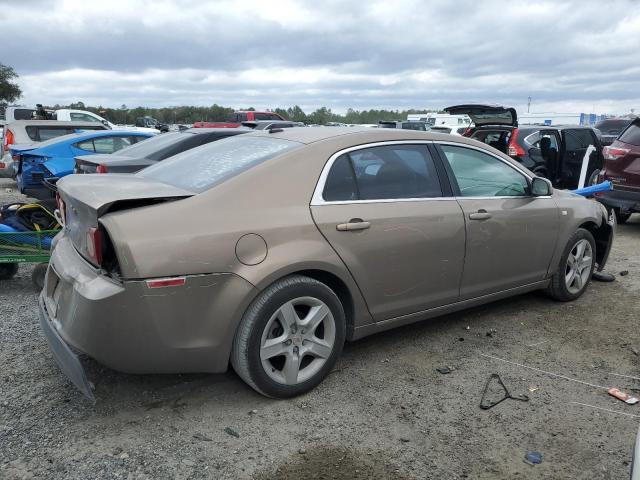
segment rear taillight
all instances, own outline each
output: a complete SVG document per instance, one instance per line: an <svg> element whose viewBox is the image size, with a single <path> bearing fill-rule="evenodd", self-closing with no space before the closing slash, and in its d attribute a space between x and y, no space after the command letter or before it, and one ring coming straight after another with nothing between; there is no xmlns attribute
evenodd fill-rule
<svg viewBox="0 0 640 480"><path fill-rule="evenodd" d="M518 128L514 128L509 142L508 149L508 155L512 157L521 157L525 156L525 152L521 146L517 143L518 133L519 133Z"/></svg>
<svg viewBox="0 0 640 480"><path fill-rule="evenodd" d="M616 160L621 157L625 156L629 151L629 149L622 148L609 146L603 147L603 156L605 160Z"/></svg>
<svg viewBox="0 0 640 480"><path fill-rule="evenodd" d="M56 203L60 218L59 221L63 226L66 221L66 205L64 201L60 196L59 193L56 193Z"/></svg>
<svg viewBox="0 0 640 480"><path fill-rule="evenodd" d="M92 261L99 266L102 264L102 256L103 238L101 230L98 228L90 228L86 234L87 248L87 253Z"/></svg>
<svg viewBox="0 0 640 480"><path fill-rule="evenodd" d="M8 129L5 133L3 143L3 151L5 152L9 150L9 146L13 144L14 142L14 135L12 131Z"/></svg>
<svg viewBox="0 0 640 480"><path fill-rule="evenodd" d="M102 174L107 173L108 173L108 169L105 165L101 164L99 164L96 168L96 173Z"/></svg>
<svg viewBox="0 0 640 480"><path fill-rule="evenodd" d="M473 128L469 127L462 134L462 136L467 137L471 137L471 136L473 133Z"/></svg>
<svg viewBox="0 0 640 480"><path fill-rule="evenodd" d="M0 169L2 169L6 168L6 164L4 162L0 162Z"/></svg>

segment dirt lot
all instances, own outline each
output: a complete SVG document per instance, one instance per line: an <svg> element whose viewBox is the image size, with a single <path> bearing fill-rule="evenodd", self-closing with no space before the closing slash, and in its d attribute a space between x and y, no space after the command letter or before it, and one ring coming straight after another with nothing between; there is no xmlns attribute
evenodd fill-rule
<svg viewBox="0 0 640 480"><path fill-rule="evenodd" d="M314 479L390 478L479 479L620 479L628 476L630 453L640 416L640 405L630 406L607 395L603 386L616 386L630 393L640 388L640 381L612 374L640 376L640 300L640 216L635 215L628 225L620 226L608 271L629 271L612 283L594 283L577 303L557 304L536 293L384 333L348 345L334 372L313 392L289 401L266 400L244 385L233 372L221 375L136 376L120 374L88 361L89 372L96 385L97 404L89 404L60 373L39 330L36 309L37 293L30 283L31 266L23 265L16 280L0 283L0 478L92 478L155 479L161 478ZM483 387L491 373L498 373L514 395L528 394L530 402L507 400L488 411L478 408ZM566 380L483 355L488 355L580 380L591 385ZM0 204L10 198L11 181L0 180ZM524 462L526 452L540 451L543 462L535 466ZM455 367L450 374L437 373L436 367Z"/></svg>

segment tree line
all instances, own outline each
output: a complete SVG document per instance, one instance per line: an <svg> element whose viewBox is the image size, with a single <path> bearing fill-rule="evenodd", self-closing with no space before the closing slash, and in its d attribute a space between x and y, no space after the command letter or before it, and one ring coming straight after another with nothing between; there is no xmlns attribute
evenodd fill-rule
<svg viewBox="0 0 640 480"><path fill-rule="evenodd" d="M44 107L54 109L65 108L87 110L98 114L114 123L127 124L133 124L137 117L150 116L155 118L162 123L173 124L191 124L202 121L207 122L216 122L228 120L235 109L215 104L211 106L180 106L155 108L138 106L134 108L128 108L125 104L118 108L87 106L82 101L66 105L56 105ZM374 124L381 120L401 120L406 119L408 114L424 113L438 110L419 110L415 109L403 110L387 110L381 109L357 110L349 108L345 114L334 113L330 108L322 107L306 114L299 105L286 108L279 107L271 110L288 120L310 124L324 125L331 122L354 124ZM252 107L239 108L239 110L256 110Z"/></svg>

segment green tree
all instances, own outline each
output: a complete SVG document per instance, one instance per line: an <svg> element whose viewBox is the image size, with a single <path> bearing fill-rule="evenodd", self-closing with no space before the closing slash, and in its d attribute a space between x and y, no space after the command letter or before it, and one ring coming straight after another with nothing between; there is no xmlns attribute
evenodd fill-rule
<svg viewBox="0 0 640 480"><path fill-rule="evenodd" d="M12 103L22 96L21 88L13 80L18 78L18 74L13 69L13 68L0 63L0 102L7 103Z"/></svg>

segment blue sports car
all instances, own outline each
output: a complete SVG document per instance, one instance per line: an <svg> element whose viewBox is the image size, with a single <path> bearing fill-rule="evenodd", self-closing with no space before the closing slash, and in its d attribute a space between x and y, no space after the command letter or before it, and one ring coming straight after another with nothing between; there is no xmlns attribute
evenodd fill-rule
<svg viewBox="0 0 640 480"><path fill-rule="evenodd" d="M80 155L103 154L109 154L155 135L154 133L122 130L106 130L104 131L84 131L77 133L58 137L35 145L10 148L17 171L16 178L20 192L30 194L37 197L39 192L46 190L42 180L52 177L59 178L72 173L75 165L75 157Z"/></svg>

